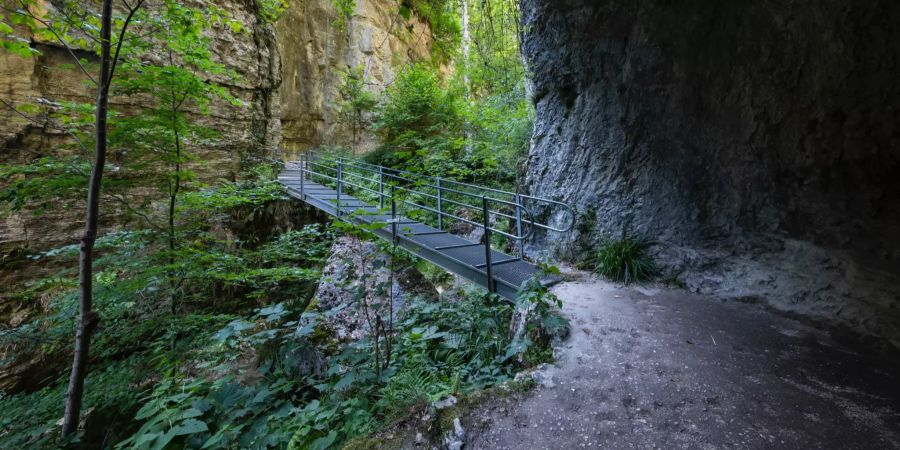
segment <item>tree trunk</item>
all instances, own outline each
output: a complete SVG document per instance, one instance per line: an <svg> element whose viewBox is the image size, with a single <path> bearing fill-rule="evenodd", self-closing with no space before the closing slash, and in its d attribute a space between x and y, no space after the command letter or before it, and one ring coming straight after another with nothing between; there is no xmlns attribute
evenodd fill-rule
<svg viewBox="0 0 900 450"><path fill-rule="evenodd" d="M168 233L169 249L170 253L169 260L170 267L174 267L175 261L176 237L175 218L177 198L179 194L181 185L180 173L181 165L181 147L180 134L178 130L177 109L173 109L173 124L176 150L175 157L175 172L173 185L170 190L170 195L168 213ZM173 315L177 312L178 302L178 292L179 284L176 279L176 274L174 270L170 270L169 275L170 286L172 290L171 297L171 312Z"/></svg>
<svg viewBox="0 0 900 450"><path fill-rule="evenodd" d="M111 67L111 30L112 0L103 0L101 19L101 62L96 103L96 130L95 159L90 179L87 199L85 229L80 248L80 264L79 269L80 293L79 316L77 326L72 370L66 396L66 402L62 428L62 436L66 437L74 433L78 427L88 361L90 338L100 318L92 310L92 278L93 250L98 230L100 193L107 148L107 118L108 98Z"/></svg>
<svg viewBox="0 0 900 450"><path fill-rule="evenodd" d="M471 106L471 95L470 68L469 64L470 56L470 41L469 18L468 8L467 4L468 0L463 0L460 2L461 8L461 18L462 36L461 41L462 47L463 69L463 81L465 89L465 98L467 109ZM472 149L472 126L467 117L463 125L464 129L465 143L464 151L466 155L471 155Z"/></svg>

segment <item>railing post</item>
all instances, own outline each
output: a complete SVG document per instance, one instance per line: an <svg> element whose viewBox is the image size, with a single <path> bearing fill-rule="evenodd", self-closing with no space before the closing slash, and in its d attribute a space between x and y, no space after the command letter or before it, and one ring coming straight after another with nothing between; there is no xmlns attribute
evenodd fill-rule
<svg viewBox="0 0 900 450"><path fill-rule="evenodd" d="M337 217L341 217L341 203L342 181L342 172L343 166L342 161L339 160L337 163L337 174L336 207L336 213Z"/></svg>
<svg viewBox="0 0 900 450"><path fill-rule="evenodd" d="M384 198L383 181L384 175L382 166L379 166L379 208L382 209L384 208Z"/></svg>
<svg viewBox="0 0 900 450"><path fill-rule="evenodd" d="M439 230L443 230L442 223L443 214L442 211L442 197L441 178L436 176L437 201L437 206L438 216L437 221Z"/></svg>
<svg viewBox="0 0 900 450"><path fill-rule="evenodd" d="M391 223L393 244L397 245L398 239L398 233L397 212L394 186L392 183L391 188Z"/></svg>
<svg viewBox="0 0 900 450"><path fill-rule="evenodd" d="M516 232L518 239L517 245L518 243L519 257L524 260L524 247L525 243L522 237L521 210L521 195L517 192L515 193L516 213L515 212L516 220Z"/></svg>
<svg viewBox="0 0 900 450"><path fill-rule="evenodd" d="M301 183L300 190L300 194L301 200L305 200L304 192L305 176L306 165L305 160L305 153L300 153L300 179Z"/></svg>
<svg viewBox="0 0 900 450"><path fill-rule="evenodd" d="M487 281L487 288L490 293L495 293L495 288L494 281L492 275L491 246L491 229L489 223L489 208L488 199L486 196L482 196L482 202L484 226L485 258L485 266Z"/></svg>

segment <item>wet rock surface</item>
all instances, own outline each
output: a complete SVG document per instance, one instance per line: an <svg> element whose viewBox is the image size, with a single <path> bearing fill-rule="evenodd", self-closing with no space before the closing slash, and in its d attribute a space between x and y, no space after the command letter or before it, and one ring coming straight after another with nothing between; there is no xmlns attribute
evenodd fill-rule
<svg viewBox="0 0 900 450"><path fill-rule="evenodd" d="M487 426L467 429L467 449L567 449L586 448L645 449L792 448L849 449L900 448L900 385L895 381L900 365L897 355L875 353L858 343L845 341L836 330L822 329L763 310L758 305L730 302L667 288L622 288L579 273L576 280L559 285L553 290L564 302L564 312L572 320L572 335L557 351L557 362L532 374L553 383L542 383L523 400L498 401L472 414L489 418Z"/></svg>
<svg viewBox="0 0 900 450"><path fill-rule="evenodd" d="M536 119L525 182L533 194L571 203L579 209L574 233L540 238L535 250L550 246L571 257L595 247L601 237L618 237L624 228L660 242L657 259L693 291L755 298L780 308L837 321L861 332L890 337L900 346L900 192L900 108L900 80L897 76L900 3L888 1L854 2L824 1L811 5L787 2L695 2L548 0L523 0L524 51L533 74Z"/></svg>

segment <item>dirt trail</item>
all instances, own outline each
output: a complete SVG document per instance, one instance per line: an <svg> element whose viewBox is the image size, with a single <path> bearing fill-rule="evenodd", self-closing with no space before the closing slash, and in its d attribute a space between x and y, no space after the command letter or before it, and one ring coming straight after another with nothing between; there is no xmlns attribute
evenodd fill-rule
<svg viewBox="0 0 900 450"><path fill-rule="evenodd" d="M557 349L557 364L538 373L546 381L523 399L500 401L475 412L474 416L491 418L487 425L473 426L468 435L467 449L555 449L600 448L617 449L728 448L881 449L900 448L900 359L871 353L857 345L836 342L828 332L765 310L759 306L701 296L666 288L622 288L581 273L575 273L576 280L558 285L553 291L565 302L564 311L571 321L573 334Z"/></svg>

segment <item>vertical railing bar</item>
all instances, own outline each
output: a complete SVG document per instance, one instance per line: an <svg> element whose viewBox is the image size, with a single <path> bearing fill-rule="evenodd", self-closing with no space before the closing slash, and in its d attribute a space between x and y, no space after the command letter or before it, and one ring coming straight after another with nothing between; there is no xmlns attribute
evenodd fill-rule
<svg viewBox="0 0 900 450"><path fill-rule="evenodd" d="M438 229L443 231L442 222L443 215L442 208L442 197L441 178L436 176L437 201L438 218Z"/></svg>
<svg viewBox="0 0 900 450"><path fill-rule="evenodd" d="M384 208L384 201L383 180L384 176L383 169L385 169L381 166L379 166L379 208L382 209Z"/></svg>
<svg viewBox="0 0 900 450"><path fill-rule="evenodd" d="M305 157L305 153L300 153L300 165L301 163L300 172L300 178L301 184L300 188L301 200L305 200L304 190L305 180L305 172L306 168Z"/></svg>
<svg viewBox="0 0 900 450"><path fill-rule="evenodd" d="M337 178L336 203L337 217L341 217L341 199L342 183L342 179L343 165L341 161L338 161L337 166Z"/></svg>
<svg viewBox="0 0 900 450"><path fill-rule="evenodd" d="M485 259L486 268L485 266L487 281L487 288L490 293L495 293L495 288L492 274L491 251L491 229L489 225L489 213L488 200L486 196L482 196L482 203L484 226Z"/></svg>
<svg viewBox="0 0 900 450"><path fill-rule="evenodd" d="M521 197L517 190L515 194L516 211L515 215L516 219L516 235L518 239L517 243L519 248L519 258L524 259L524 250L525 244L522 233L521 214Z"/></svg>
<svg viewBox="0 0 900 450"><path fill-rule="evenodd" d="M398 229L396 205L395 192L394 185L392 182L391 187L391 225L393 244L398 244L398 238L397 233Z"/></svg>

